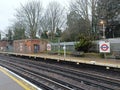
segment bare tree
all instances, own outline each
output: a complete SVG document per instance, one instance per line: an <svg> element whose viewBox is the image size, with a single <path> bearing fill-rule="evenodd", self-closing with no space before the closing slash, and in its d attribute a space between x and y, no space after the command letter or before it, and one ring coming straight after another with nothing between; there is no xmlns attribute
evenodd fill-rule
<svg viewBox="0 0 120 90"><path fill-rule="evenodd" d="M38 27L40 23L42 15L42 9L43 9L40 1L30 1L32 2L28 2L26 5L22 5L21 3L21 8L17 10L17 12L16 16L17 20L21 21L24 25L25 23L26 29L26 33L28 34L29 38L36 38L37 30L38 32Z"/></svg>
<svg viewBox="0 0 120 90"><path fill-rule="evenodd" d="M91 30L92 34L94 34L95 38L97 39L98 34L97 36L98 33L97 28L98 21L97 8L98 0L89 0L90 10L91 8L90 12L91 10L91 28L92 32Z"/></svg>
<svg viewBox="0 0 120 90"><path fill-rule="evenodd" d="M46 11L45 16L47 15L47 19L45 20L49 23L47 23L51 36L51 41L53 39L56 28L60 28L59 29L65 24L65 17L64 13L65 15L64 11L65 9L61 7L61 6L58 2L52 1L54 2L50 2L47 7Z"/></svg>
<svg viewBox="0 0 120 90"><path fill-rule="evenodd" d="M76 0L73 2L71 2L70 7L70 11L73 11L79 15L79 17L83 19L84 20L85 20L84 24L86 25L88 34L90 34L90 30L92 25L93 19L93 18L95 15L97 4L97 0Z"/></svg>
<svg viewBox="0 0 120 90"><path fill-rule="evenodd" d="M49 31L50 28L48 27L50 26L49 19L47 13L44 13L44 15L41 21L40 28L41 32L48 31Z"/></svg>
<svg viewBox="0 0 120 90"><path fill-rule="evenodd" d="M88 10L88 0L76 0L73 2L71 2L70 6L70 10L77 12L76 13L80 15L80 17L84 19L89 20L89 16L87 15L89 15Z"/></svg>
<svg viewBox="0 0 120 90"><path fill-rule="evenodd" d="M20 22L17 21L15 22L14 23L11 27L11 28L13 31L13 39L15 40L22 39L26 39L27 38L25 34L25 27L23 23L19 21Z"/></svg>

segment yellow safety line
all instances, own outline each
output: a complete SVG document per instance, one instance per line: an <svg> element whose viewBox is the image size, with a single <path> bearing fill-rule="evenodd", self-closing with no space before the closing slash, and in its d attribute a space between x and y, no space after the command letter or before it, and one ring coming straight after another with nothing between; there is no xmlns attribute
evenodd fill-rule
<svg viewBox="0 0 120 90"><path fill-rule="evenodd" d="M5 74L16 82L26 90L30 90L30 88L26 86L20 81L7 72L7 71L0 67L0 71L1 71Z"/></svg>

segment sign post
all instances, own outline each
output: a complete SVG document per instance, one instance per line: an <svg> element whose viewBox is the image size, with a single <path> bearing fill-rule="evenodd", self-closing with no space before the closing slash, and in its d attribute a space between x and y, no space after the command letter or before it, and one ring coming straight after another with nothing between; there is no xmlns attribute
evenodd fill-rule
<svg viewBox="0 0 120 90"><path fill-rule="evenodd" d="M66 57L66 46L64 41L63 51L64 49L64 57Z"/></svg>

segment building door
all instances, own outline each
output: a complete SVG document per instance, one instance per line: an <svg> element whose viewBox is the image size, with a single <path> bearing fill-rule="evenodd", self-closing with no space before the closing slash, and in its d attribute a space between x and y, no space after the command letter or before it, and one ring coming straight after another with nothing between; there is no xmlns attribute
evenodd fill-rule
<svg viewBox="0 0 120 90"><path fill-rule="evenodd" d="M34 53L38 53L40 49L40 46L38 44L34 44Z"/></svg>

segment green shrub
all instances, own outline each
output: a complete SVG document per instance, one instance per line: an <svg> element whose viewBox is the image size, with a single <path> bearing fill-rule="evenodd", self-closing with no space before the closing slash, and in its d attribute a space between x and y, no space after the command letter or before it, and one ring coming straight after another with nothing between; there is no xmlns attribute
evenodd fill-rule
<svg viewBox="0 0 120 90"><path fill-rule="evenodd" d="M91 39L88 37L82 35L78 38L80 38L78 43L77 41L75 44L75 50L79 51L88 52L92 45Z"/></svg>

